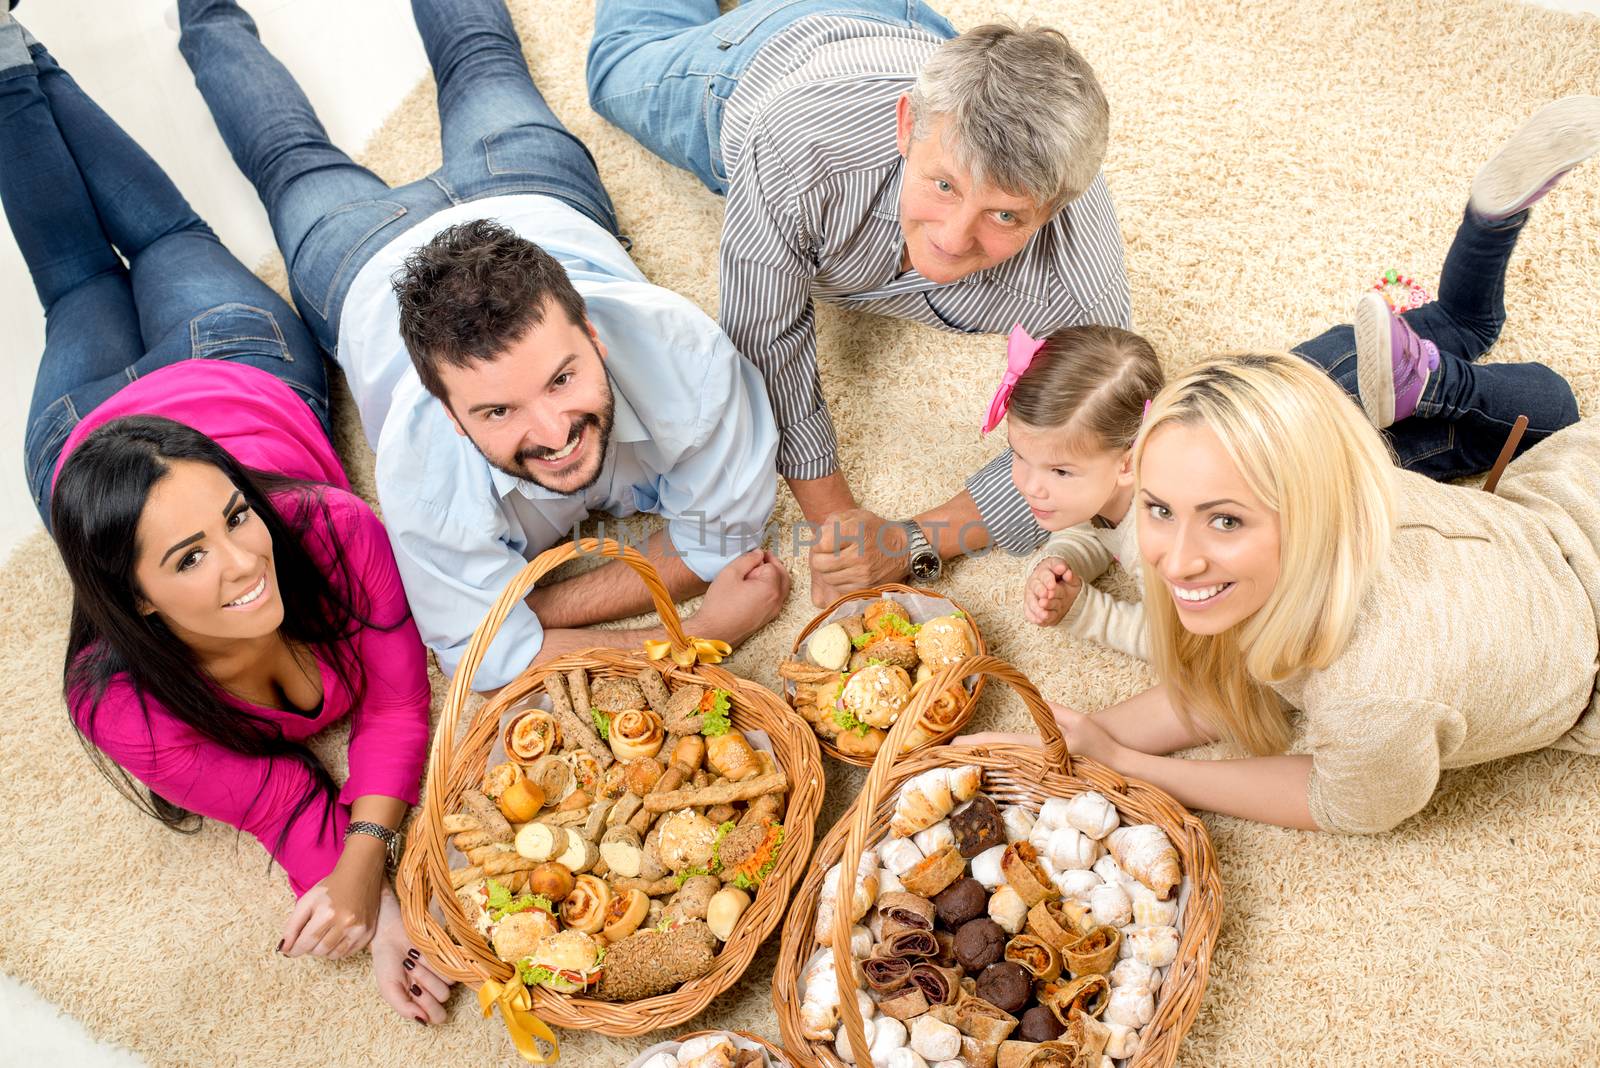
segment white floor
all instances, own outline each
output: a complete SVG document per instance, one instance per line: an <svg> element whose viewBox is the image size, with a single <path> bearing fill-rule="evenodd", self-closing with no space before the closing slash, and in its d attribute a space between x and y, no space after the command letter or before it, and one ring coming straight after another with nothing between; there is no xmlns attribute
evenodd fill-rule
<svg viewBox="0 0 1600 1068"><path fill-rule="evenodd" d="M157 159L225 242L248 265L273 248L268 224L252 190L233 166L178 52L174 0L25 0L18 17L97 100ZM245 0L267 43L299 79L335 141L353 154L426 70L426 61L404 0ZM23 479L20 460L27 406L44 334L43 319L22 260L6 227L0 227L0 532L0 559L40 526ZM143 1062L125 1050L94 1041L80 1025L12 978L0 974L0 1067L68 1064L96 1068L127 1068ZM1600 0L1534 0L1546 7L1600 15Z"/></svg>

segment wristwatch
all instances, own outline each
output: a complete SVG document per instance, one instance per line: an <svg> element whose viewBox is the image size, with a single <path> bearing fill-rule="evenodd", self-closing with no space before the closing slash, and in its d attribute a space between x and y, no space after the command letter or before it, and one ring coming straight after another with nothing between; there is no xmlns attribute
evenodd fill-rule
<svg viewBox="0 0 1600 1068"><path fill-rule="evenodd" d="M905 520L898 523L905 531L907 536L907 554L909 558L909 571L912 578L919 582L926 583L936 581L942 575L942 558L925 537L919 524L914 520Z"/></svg>
<svg viewBox="0 0 1600 1068"><path fill-rule="evenodd" d="M347 841L352 835L361 834L377 838L386 845L386 869L392 873L397 867L403 847L403 834L375 822L363 821L351 821L347 826L344 836Z"/></svg>

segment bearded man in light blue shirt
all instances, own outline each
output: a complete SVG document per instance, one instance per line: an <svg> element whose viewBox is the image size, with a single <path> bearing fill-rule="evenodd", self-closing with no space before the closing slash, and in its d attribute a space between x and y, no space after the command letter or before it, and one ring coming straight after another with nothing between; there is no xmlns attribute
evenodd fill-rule
<svg viewBox="0 0 1600 1068"><path fill-rule="evenodd" d="M335 147L293 77L261 44L252 19L232 0L180 0L181 48L233 157L263 200L287 264L291 294L316 339L343 367L375 453L378 496L416 623L447 674L454 674L474 631L527 559L565 540L590 513L658 513L668 522L644 547L675 600L706 594L689 632L736 644L775 617L788 590L788 571L759 545L775 502L777 433L760 375L707 316L684 298L646 282L620 242L612 205L586 147L565 129L536 90L503 0L413 0L413 14L437 79L443 163L433 174L395 189ZM535 590L511 612L470 682L480 691L504 686L536 658L599 645L635 649L658 630L581 629L648 611L650 596L626 564L611 563Z"/></svg>

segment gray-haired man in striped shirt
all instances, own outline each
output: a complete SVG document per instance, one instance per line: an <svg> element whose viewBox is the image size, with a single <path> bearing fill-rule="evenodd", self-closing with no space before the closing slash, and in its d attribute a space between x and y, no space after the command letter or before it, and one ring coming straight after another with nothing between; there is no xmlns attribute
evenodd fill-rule
<svg viewBox="0 0 1600 1068"><path fill-rule="evenodd" d="M938 576L941 560L993 544L1014 551L1032 550L1045 537L1011 480L1009 451L970 476L963 492L911 520L892 522L858 506L838 464L837 444L818 378L813 316L814 299L965 332L1006 332L1019 321L1036 337L1079 322L1129 326L1129 297L1115 212L1099 168L1105 152L1109 110L1092 70L1060 33L983 25L958 37L948 22L916 0L756 0L720 16L716 0L599 0L587 67L593 108L668 161L688 169L729 202L721 246L721 327L764 374L780 430L778 464L808 520L824 526L811 555L811 596L819 605L850 589L911 575L923 582Z"/></svg>

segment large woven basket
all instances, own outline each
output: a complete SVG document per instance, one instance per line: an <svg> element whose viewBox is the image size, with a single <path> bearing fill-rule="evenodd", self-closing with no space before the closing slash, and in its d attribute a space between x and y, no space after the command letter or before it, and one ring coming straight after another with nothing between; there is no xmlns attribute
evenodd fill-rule
<svg viewBox="0 0 1600 1068"><path fill-rule="evenodd" d="M476 631L456 672L438 724L428 766L427 794L414 822L395 882L408 934L436 972L453 980L478 985L488 978L505 982L514 969L499 959L467 918L451 888L443 817L458 810L462 791L477 786L499 733L503 711L538 690L549 673L582 668L597 676L633 676L647 665L659 668L670 683L693 683L730 692L730 720L739 730L764 730L771 740L774 759L790 779L785 841L777 863L718 955L712 971L668 994L623 1004L557 994L540 987L532 989L533 1012L550 1025L618 1036L636 1036L689 1021L738 980L762 943L777 926L810 855L824 783L816 737L773 692L712 665L677 666L670 658L656 663L641 653L596 648L534 664L479 707L462 729L471 679L510 611L542 577L581 554L621 558L645 581L674 652L688 654L694 646L684 631L671 596L651 564L635 550L590 538L548 550L527 564L509 584Z"/></svg>
<svg viewBox="0 0 1600 1068"><path fill-rule="evenodd" d="M838 893L849 900L862 850L885 836L898 787L911 777L939 766L976 765L984 771L984 792L999 802L1024 804L1036 810L1048 797L1070 797L1092 788L1106 796L1127 819L1159 825L1178 852L1189 895L1180 918L1182 931L1177 957L1169 967L1158 996L1155 1016L1144 1029L1139 1051L1130 1062L1131 1068L1166 1068L1174 1063L1182 1039L1198 1012L1220 923L1222 890L1211 842L1203 824L1166 793L1140 781L1127 779L1099 763L1069 754L1049 707L1028 679L1005 661L985 655L944 669L940 680L978 673L1007 684L1024 700L1044 743L1042 747L1007 744L937 747L894 758L908 713L897 722L850 810L824 838L786 919L774 980L774 1002L786 1047L798 1066L844 1068L830 1044L804 1039L800 1017L800 977L816 946L813 930L826 871L843 858ZM857 1048L864 1049L864 1029L852 992L856 986L848 963L840 967L841 1017ZM848 909L838 909L832 945L838 962L850 962Z"/></svg>
<svg viewBox="0 0 1600 1068"><path fill-rule="evenodd" d="M976 620L970 612L957 602L938 592L897 583L889 583L851 592L840 597L819 612L796 637L792 649L792 658L803 659L802 650L807 640L840 608L852 602L862 602L861 606L886 596L901 594L935 598L946 601L965 615L975 640L974 656L987 655L987 647ZM958 735L971 716L984 685L984 679L980 676L950 729L938 735L923 747L941 744ZM830 740L818 736L818 743L822 753L840 761L860 767L871 767L872 759L842 753Z"/></svg>

